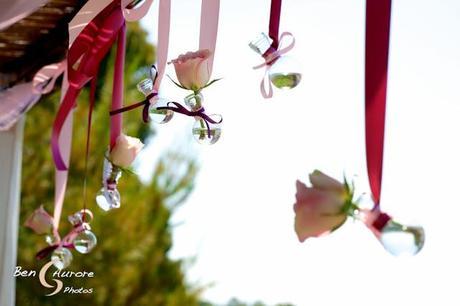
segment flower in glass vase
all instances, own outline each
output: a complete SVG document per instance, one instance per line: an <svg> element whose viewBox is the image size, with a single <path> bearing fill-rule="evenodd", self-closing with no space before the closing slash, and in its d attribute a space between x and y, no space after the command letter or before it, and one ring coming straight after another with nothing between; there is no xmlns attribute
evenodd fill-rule
<svg viewBox="0 0 460 306"><path fill-rule="evenodd" d="M174 66L177 78L182 88L198 92L203 88L207 86L210 79L210 71L209 62L211 54L212 54L210 50L206 49L202 49L195 52L189 52L182 54L177 58L171 61Z"/></svg>

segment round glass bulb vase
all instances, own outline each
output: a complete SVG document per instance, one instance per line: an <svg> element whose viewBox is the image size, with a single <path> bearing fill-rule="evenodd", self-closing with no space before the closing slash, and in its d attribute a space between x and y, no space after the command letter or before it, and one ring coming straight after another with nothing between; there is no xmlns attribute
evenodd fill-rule
<svg viewBox="0 0 460 306"><path fill-rule="evenodd" d="M80 253L85 254L89 253L95 247L97 243L97 239L93 232L89 230L84 230L78 234L75 238L73 242L76 251Z"/></svg>
<svg viewBox="0 0 460 306"><path fill-rule="evenodd" d="M102 210L107 211L121 207L121 197L119 192L116 187L118 181L122 174L121 169L115 166L106 158L104 159L102 179L103 187L99 191L96 196L96 202Z"/></svg>
<svg viewBox="0 0 460 306"><path fill-rule="evenodd" d="M415 255L423 248L425 240L425 233L423 227L415 225L404 225L391 219L387 223L381 230L379 239L384 248L391 254L395 256Z"/></svg>
<svg viewBox="0 0 460 306"><path fill-rule="evenodd" d="M268 72L269 78L271 83L276 87L280 89L291 89L295 87L300 83L302 76L299 62L295 60L291 57L285 55L281 55L273 61L270 65ZM264 33L260 33L253 41L249 43L250 48L261 56L265 56L264 55L271 47L273 41L269 36Z"/></svg>
<svg viewBox="0 0 460 306"><path fill-rule="evenodd" d="M148 114L149 114L149 119L154 122L159 124L163 124L168 122L173 118L174 112L170 110L158 110L157 107L163 107L167 105L168 100L155 96L148 102L150 102ZM137 89L146 97L152 93L154 89L154 85L152 79L147 78L137 83Z"/></svg>
<svg viewBox="0 0 460 306"><path fill-rule="evenodd" d="M73 257L71 252L66 248L62 247L58 247L60 248L55 249L52 254L51 257L51 262L52 260L54 266L59 270L60 270L64 269L68 267L72 261Z"/></svg>
<svg viewBox="0 0 460 306"><path fill-rule="evenodd" d="M196 117L196 120L193 126L192 130L192 134L195 140L200 144L206 144L211 145L216 143L220 139L222 132L222 124L220 123L213 124L208 122L209 126L209 132L205 120L200 117ZM221 115L213 114L208 116L216 122L220 122L222 119Z"/></svg>

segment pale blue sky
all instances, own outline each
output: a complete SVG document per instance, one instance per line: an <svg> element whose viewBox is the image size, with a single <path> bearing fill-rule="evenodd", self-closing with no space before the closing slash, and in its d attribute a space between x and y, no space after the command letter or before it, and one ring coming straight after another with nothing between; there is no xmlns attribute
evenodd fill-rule
<svg viewBox="0 0 460 306"><path fill-rule="evenodd" d="M214 75L225 79L204 90L206 109L224 115L223 136L216 145L203 147L194 143L190 136L191 120L178 116L166 125L158 127L158 136L142 155L144 177L148 177L159 154L170 147L195 154L201 163L195 191L173 218L173 223L185 222L174 230L174 245L171 255L176 258L197 256L197 262L187 270L190 282L215 283L203 297L223 303L233 296L249 301L262 300L268 303L291 302L301 306L341 305L459 305L458 278L460 274L458 237L460 150L458 134L460 130L460 0L393 0L387 127L382 207L394 216L418 220L426 229L426 246L415 258L396 259L387 254L372 235L361 224L350 222L333 235L299 244L293 231L295 179L306 179L309 172L316 168L339 178L345 173L350 177L355 176L361 191L367 191L363 123L364 0L284 0L281 29L294 34L298 43L290 54L303 64L303 79L298 88L289 92L275 92L275 98L266 102L257 90L263 72L250 69L261 61L247 45L260 31L267 31L269 0L223 0ZM173 19L169 59L198 47L199 16L200 0L174 0L172 9ZM150 30L152 42L156 41L157 3L142 22ZM161 91L165 97L180 99L186 93L165 80ZM167 72L174 76L172 67Z"/></svg>

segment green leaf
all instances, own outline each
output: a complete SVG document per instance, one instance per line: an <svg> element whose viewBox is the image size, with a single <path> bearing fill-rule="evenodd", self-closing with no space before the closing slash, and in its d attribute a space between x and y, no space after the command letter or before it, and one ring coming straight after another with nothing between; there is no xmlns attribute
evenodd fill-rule
<svg viewBox="0 0 460 306"><path fill-rule="evenodd" d="M189 89L187 88L186 88L177 82L173 79L167 74L166 76L177 86L180 88L187 90Z"/></svg>

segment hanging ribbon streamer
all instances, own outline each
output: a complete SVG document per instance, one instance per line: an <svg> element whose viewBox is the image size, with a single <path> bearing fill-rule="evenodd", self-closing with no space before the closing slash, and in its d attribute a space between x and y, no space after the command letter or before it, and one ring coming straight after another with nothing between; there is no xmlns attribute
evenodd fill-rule
<svg viewBox="0 0 460 306"><path fill-rule="evenodd" d="M131 21L137 20L146 14L153 0L145 0L141 7L129 9L124 4L122 11L117 0L91 0L86 3L69 24L69 47L67 71L62 84L61 105L53 126L52 147L53 156L56 166L54 213L54 232L57 237L59 224L65 193L68 175L67 166L70 156L72 133L72 110L79 92L85 84L96 75L98 64L104 57L118 35L119 30L125 25L124 19ZM124 88L119 86L116 88Z"/></svg>
<svg viewBox="0 0 460 306"><path fill-rule="evenodd" d="M50 92L54 87L55 82L59 76L63 74L66 64L66 60L45 66L38 71L31 82L20 84L6 90L0 92L0 131L4 131L9 129L29 110L37 103L42 95Z"/></svg>
<svg viewBox="0 0 460 306"><path fill-rule="evenodd" d="M171 0L159 0L158 31L157 52L157 66L152 65L150 72L150 78L153 85L153 90L147 94L144 100L125 107L118 106L118 107L113 106L110 112L110 116L113 118L124 112L135 109L139 107L143 107L142 118L145 123L149 122L149 118L148 114L150 105L155 103L155 97L157 97L161 82L165 73L166 66L169 46L170 19L171 7ZM125 0L124 0L124 2L130 2Z"/></svg>
<svg viewBox="0 0 460 306"><path fill-rule="evenodd" d="M269 36L273 41L270 47L274 50L278 49L279 43L279 34L280 18L281 14L282 0L272 0L271 3L270 15L269 28Z"/></svg>
<svg viewBox="0 0 460 306"><path fill-rule="evenodd" d="M117 49L115 63L113 83L112 102L111 109L117 109L123 107L124 80L123 82L124 66L125 57L126 41L126 26L127 25L123 24L120 29L118 34L117 45ZM122 115L118 114L110 117L110 147L111 149L115 146L116 140L121 134L122 128Z"/></svg>
<svg viewBox="0 0 460 306"><path fill-rule="evenodd" d="M375 204L374 210L379 210L381 194L384 146L385 119L388 63L391 13L391 0L368 0L366 8L365 76L365 110L366 144L367 165L369 181L373 199ZM382 213L380 218L376 220L375 225L381 228L387 223L390 218L388 215Z"/></svg>
<svg viewBox="0 0 460 306"><path fill-rule="evenodd" d="M215 54L216 47L219 18L220 0L202 0L201 12L200 29L199 50L207 49L211 51L210 59L208 59L208 63L209 75L212 75L213 65Z"/></svg>

